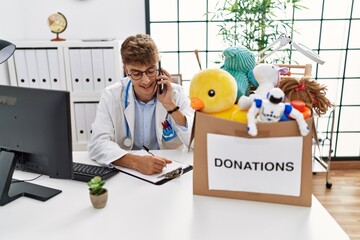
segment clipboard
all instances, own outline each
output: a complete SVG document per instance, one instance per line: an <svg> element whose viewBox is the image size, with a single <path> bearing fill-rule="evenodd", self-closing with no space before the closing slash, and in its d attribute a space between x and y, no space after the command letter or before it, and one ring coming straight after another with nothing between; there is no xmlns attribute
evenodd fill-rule
<svg viewBox="0 0 360 240"><path fill-rule="evenodd" d="M180 177L184 174L192 170L193 166L189 164L176 161L172 160L172 163L167 165L167 166L162 172L158 174L148 175L143 174L135 170L119 166L116 166L115 168L124 173L144 181L151 183L155 185L161 185L175 178ZM139 150L141 151L131 152L134 154L140 155L142 156L150 154L144 150Z"/></svg>

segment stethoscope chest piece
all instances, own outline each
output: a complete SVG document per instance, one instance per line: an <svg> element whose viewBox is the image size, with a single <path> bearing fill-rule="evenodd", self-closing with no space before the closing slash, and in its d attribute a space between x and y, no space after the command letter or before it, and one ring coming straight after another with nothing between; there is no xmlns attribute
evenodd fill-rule
<svg viewBox="0 0 360 240"><path fill-rule="evenodd" d="M132 140L130 138L126 137L123 142L124 146L128 148L130 148L132 144Z"/></svg>

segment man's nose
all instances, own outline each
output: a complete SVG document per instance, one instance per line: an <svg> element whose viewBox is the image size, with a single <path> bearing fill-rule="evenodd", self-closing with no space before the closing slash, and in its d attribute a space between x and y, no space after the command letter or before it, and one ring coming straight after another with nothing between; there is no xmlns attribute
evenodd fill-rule
<svg viewBox="0 0 360 240"><path fill-rule="evenodd" d="M144 71L142 78L141 77L141 81L144 83L148 83L152 81L151 80Z"/></svg>

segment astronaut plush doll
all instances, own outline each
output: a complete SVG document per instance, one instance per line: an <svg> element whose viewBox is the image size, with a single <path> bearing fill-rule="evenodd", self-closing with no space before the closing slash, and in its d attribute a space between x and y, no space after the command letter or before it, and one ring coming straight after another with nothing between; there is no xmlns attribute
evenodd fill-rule
<svg viewBox="0 0 360 240"><path fill-rule="evenodd" d="M267 94L266 99L255 98L249 110L247 115L248 121L248 133L252 136L256 136L258 132L256 124L258 122L278 122L283 114L287 115L296 120L301 134L302 136L306 136L309 132L309 128L302 114L289 103L284 103L285 96L283 91L279 88L272 88Z"/></svg>

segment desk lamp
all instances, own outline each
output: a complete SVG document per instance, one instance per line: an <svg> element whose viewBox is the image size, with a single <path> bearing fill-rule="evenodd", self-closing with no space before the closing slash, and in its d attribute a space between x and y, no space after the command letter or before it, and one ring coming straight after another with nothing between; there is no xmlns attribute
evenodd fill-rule
<svg viewBox="0 0 360 240"><path fill-rule="evenodd" d="M269 53L256 62L259 63L263 61L268 57L283 47L287 44L291 44L294 48L304 55L317 63L322 65L326 62L320 58L320 56L309 48L304 45L303 44L294 42L291 38L287 36L284 33L280 35L280 36L276 41L269 45L257 54L257 57L262 55L263 53L276 44L280 42L279 46L274 49Z"/></svg>
<svg viewBox="0 0 360 240"><path fill-rule="evenodd" d="M1 40L0 38L0 64L1 64L7 60L7 59L11 57L14 52L16 48L17 47L13 44L4 40Z"/></svg>

